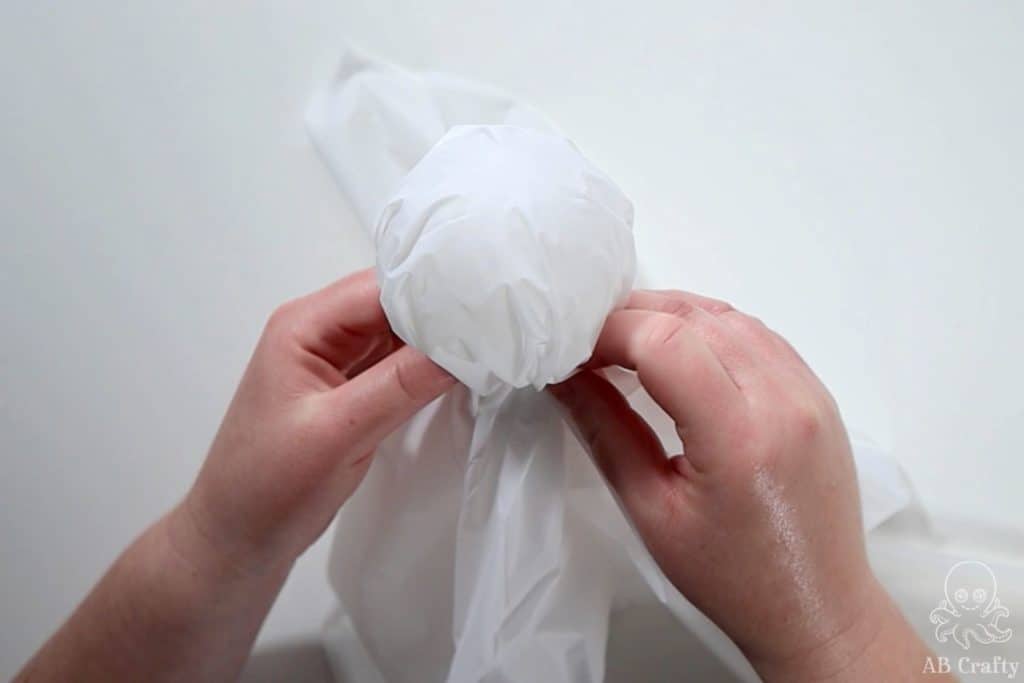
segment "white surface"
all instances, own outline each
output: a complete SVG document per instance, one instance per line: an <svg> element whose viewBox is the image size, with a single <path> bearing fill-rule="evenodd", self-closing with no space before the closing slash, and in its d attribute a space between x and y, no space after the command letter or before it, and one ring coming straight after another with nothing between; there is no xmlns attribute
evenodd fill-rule
<svg viewBox="0 0 1024 683"><path fill-rule="evenodd" d="M1024 5L1017 3L828 3L781 9L701 3L522 2L484 9L477 2L127 3L110 1L84 3L8 2L0 6L0 261L4 330L0 345L0 538L4 547L0 575L0 677L7 677L76 602L124 544L182 493L198 466L264 319L275 304L370 261L370 251L302 130L302 112L313 89L331 75L343 35L397 62L458 72L510 89L550 115L634 199L640 256L655 273L755 312L790 338L834 390L849 420L893 448L932 510L1020 528L1024 406L1021 396L1024 274L1018 264L1024 241L1024 98L1018 66L1024 62ZM300 564L264 631L268 640L317 630L330 602L322 543Z"/></svg>

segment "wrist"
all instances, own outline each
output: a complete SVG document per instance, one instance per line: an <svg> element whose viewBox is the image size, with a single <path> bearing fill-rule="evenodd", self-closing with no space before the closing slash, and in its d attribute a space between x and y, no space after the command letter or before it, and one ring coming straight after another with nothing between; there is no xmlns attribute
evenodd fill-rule
<svg viewBox="0 0 1024 683"><path fill-rule="evenodd" d="M147 661L134 662L138 671L150 666L165 672L203 672L193 680L226 680L233 677L244 662L256 634L287 576L290 565L259 570L240 564L231 555L221 552L197 526L182 503L174 508L145 532L115 564L112 573L119 595L115 596L122 609L123 643L135 643L135 648Z"/></svg>
<svg viewBox="0 0 1024 683"><path fill-rule="evenodd" d="M820 635L810 631L802 636L796 646L789 650L763 651L759 656L751 657L751 663L765 682L783 681L796 683L841 680L838 676L852 666L868 651L889 618L888 597L872 575L866 575L856 598L850 602L855 606L846 614L828 614L821 622L831 622L836 625Z"/></svg>
<svg viewBox="0 0 1024 683"><path fill-rule="evenodd" d="M301 553L286 543L294 534L286 536L275 529L279 515L274 514L268 501L258 499L253 493L233 494L226 491L224 486L205 480L202 472L199 478L181 501L167 516L170 539L186 559L200 563L209 571L228 580L241 579L248 576L263 575L289 570Z"/></svg>
<svg viewBox="0 0 1024 683"><path fill-rule="evenodd" d="M197 526L184 501L171 510L144 532L117 560L110 571L111 584L119 587L111 602L118 606L125 635L129 639L149 633L173 641L180 638L184 642L195 640L204 632L233 632L241 622L255 622L256 629L264 616L254 614L252 610L268 610L284 582L290 566L261 571L223 551Z"/></svg>
<svg viewBox="0 0 1024 683"><path fill-rule="evenodd" d="M886 591L872 576L859 612L842 629L826 639L784 658L777 659L765 658L752 662L759 675L767 682L782 681L797 683L827 682L836 683L869 680L910 680L918 675L929 652L903 616Z"/></svg>
<svg viewBox="0 0 1024 683"><path fill-rule="evenodd" d="M253 549L246 543L234 542L215 532L206 521L199 506L191 497L187 497L162 518L152 529L162 552L182 573L190 575L202 584L201 589L218 591L219 593L250 590L254 585L284 581L293 564L293 560L278 558L271 559Z"/></svg>

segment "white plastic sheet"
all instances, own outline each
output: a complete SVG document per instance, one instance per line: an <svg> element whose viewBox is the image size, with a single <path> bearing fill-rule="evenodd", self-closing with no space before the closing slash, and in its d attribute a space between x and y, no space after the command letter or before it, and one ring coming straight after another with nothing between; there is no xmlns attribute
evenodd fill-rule
<svg viewBox="0 0 1024 683"><path fill-rule="evenodd" d="M383 210L374 230L382 303L396 335L433 358L477 394L486 397L503 388L542 387L563 379L588 358L608 312L631 290L636 266L632 233L633 208L627 197L562 136L515 126L457 126L445 134L406 176Z"/></svg>
<svg viewBox="0 0 1024 683"><path fill-rule="evenodd" d="M377 246L385 310L398 333L467 383L427 407L382 444L365 482L340 512L328 575L341 603L326 632L327 653L341 681L603 681L609 628L621 608L643 606L670 611L679 630L694 636L740 680L756 678L734 645L675 590L656 567L550 398L536 389L565 376L588 354L602 319L629 287L633 272L629 204L610 180L591 166L541 115L491 88L442 74L416 74L348 52L334 81L312 104L307 120L315 142ZM874 450L854 442L868 529L908 504L910 495L897 468ZM670 422L628 373L609 373L673 451L680 449Z"/></svg>

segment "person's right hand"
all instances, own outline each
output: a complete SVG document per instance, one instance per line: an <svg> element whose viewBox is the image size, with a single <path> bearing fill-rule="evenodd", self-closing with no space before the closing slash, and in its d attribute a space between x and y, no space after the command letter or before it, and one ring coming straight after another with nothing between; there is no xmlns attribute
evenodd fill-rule
<svg viewBox="0 0 1024 683"><path fill-rule="evenodd" d="M624 308L610 315L588 368L616 365L635 370L644 388L674 420L686 454L668 458L653 431L608 381L588 369L550 390L566 407L599 468L615 491L653 556L673 584L736 642L763 678L771 680L899 680L921 673L927 652L873 576L866 557L857 483L848 437L835 404L827 390L788 343L757 320L719 301L681 292L636 291Z"/></svg>

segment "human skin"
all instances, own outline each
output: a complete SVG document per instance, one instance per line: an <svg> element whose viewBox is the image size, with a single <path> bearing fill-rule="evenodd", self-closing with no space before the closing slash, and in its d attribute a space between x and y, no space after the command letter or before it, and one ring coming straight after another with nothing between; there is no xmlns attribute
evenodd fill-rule
<svg viewBox="0 0 1024 683"><path fill-rule="evenodd" d="M856 476L849 440L832 396L790 345L759 321L720 301L677 291L635 291L623 308L609 316L587 369L550 390L566 407L569 418L667 578L735 641L765 681L899 681L920 679L929 652L875 578L867 560ZM635 370L642 385L674 421L686 453L668 457L654 433L613 385L592 369L613 365Z"/></svg>
<svg viewBox="0 0 1024 683"><path fill-rule="evenodd" d="M413 414L455 384L455 380L417 351L400 345L387 324L372 271L361 271L315 293L283 305L269 319L197 479L180 504L149 528L123 553L69 619L16 676L17 681L225 681L235 679L244 663L260 626L297 557L318 538L366 474L376 444Z"/></svg>
<svg viewBox="0 0 1024 683"><path fill-rule="evenodd" d="M766 680L900 680L919 670L927 653L872 576L865 558L855 477L844 429L829 395L788 345L761 325L716 301L680 293L636 292L626 309L610 316L590 366L615 365L635 369L647 390L675 419L687 451L685 458L667 459L649 428L609 383L588 370L551 390L566 406L602 470L668 578L738 643ZM225 681L238 676L260 626L297 557L319 537L365 476L377 444L411 415L454 385L452 378L417 351L401 345L387 325L372 271L363 271L283 306L271 316L200 472L184 499L127 548L76 610L16 677L16 681Z"/></svg>

